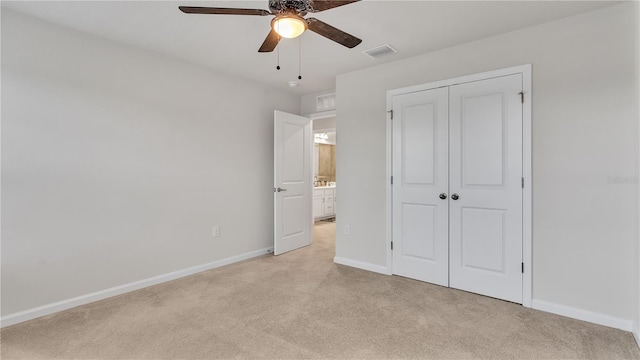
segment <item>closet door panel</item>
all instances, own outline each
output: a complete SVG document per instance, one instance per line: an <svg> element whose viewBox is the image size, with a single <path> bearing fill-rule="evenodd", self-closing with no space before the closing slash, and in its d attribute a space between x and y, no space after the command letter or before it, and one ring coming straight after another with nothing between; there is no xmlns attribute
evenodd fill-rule
<svg viewBox="0 0 640 360"><path fill-rule="evenodd" d="M448 208L446 199L440 199L440 194L448 192L448 111L447 88L436 89L400 95L393 97L393 172L394 180L392 196L393 200L393 273L399 275L446 286L448 285Z"/></svg>
<svg viewBox="0 0 640 360"><path fill-rule="evenodd" d="M450 190L451 194L450 209L450 286L460 289L520 303L522 302L522 275L521 271L522 253L522 106L519 94L522 90L522 78L520 74L457 85L450 87Z"/></svg>

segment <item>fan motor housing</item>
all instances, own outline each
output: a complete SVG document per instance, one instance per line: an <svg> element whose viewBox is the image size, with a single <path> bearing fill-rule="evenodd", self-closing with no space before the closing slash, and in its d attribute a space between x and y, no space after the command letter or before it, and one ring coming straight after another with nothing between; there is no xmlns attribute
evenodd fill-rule
<svg viewBox="0 0 640 360"><path fill-rule="evenodd" d="M269 8L273 14L284 13L294 11L300 16L305 16L310 8L309 0L269 0Z"/></svg>

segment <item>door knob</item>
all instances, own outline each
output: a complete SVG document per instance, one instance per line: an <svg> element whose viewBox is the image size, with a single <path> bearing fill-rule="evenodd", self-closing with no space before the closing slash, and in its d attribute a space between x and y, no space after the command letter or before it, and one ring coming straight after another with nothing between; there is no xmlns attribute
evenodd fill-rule
<svg viewBox="0 0 640 360"><path fill-rule="evenodd" d="M455 193L451 195L451 197L453 200L457 200L459 199L459 195L456 193Z"/></svg>
<svg viewBox="0 0 640 360"><path fill-rule="evenodd" d="M287 190L283 188L277 187L278 188L274 188L274 192L280 192L287 191Z"/></svg>
<svg viewBox="0 0 640 360"><path fill-rule="evenodd" d="M447 194L445 193L441 193L439 196L439 198L444 200L445 199L447 198Z"/></svg>

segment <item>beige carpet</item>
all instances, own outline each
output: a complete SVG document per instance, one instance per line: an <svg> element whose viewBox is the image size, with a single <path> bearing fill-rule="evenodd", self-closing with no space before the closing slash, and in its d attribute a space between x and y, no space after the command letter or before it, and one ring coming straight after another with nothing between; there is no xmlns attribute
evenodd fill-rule
<svg viewBox="0 0 640 360"><path fill-rule="evenodd" d="M265 256L109 299L6 328L1 331L1 359L248 359L295 359L310 358L375 359L387 358L474 359L640 359L640 352L630 333L525 308L519 305L399 277L381 275L333 264L335 223L321 222L315 227L313 246L276 257Z"/></svg>

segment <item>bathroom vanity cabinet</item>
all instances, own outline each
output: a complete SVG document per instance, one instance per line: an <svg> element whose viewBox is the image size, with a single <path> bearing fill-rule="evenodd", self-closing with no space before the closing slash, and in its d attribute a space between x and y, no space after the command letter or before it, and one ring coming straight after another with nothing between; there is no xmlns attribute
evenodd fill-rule
<svg viewBox="0 0 640 360"><path fill-rule="evenodd" d="M335 216L335 186L326 186L324 187L315 187L313 195L313 214L314 220L318 220L328 218Z"/></svg>

